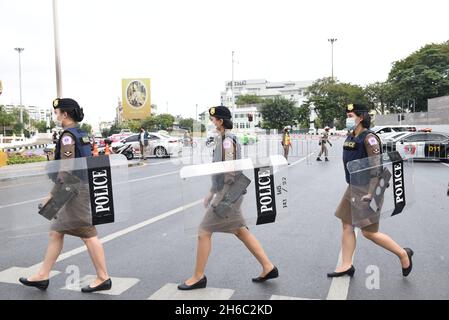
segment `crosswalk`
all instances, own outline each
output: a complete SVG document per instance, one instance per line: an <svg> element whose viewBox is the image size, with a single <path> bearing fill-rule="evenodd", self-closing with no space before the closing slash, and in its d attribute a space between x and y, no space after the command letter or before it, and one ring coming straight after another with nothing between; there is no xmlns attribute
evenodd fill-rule
<svg viewBox="0 0 449 320"><path fill-rule="evenodd" d="M228 288L221 288L207 287L203 289L199 289L188 291L181 291L177 289L178 284L174 283L167 283L154 292L149 294L148 300L230 300L236 291ZM14 284L22 287L18 280L21 277L27 277L35 274L39 265L27 268L19 267L12 267L0 272L0 294L2 290L2 283L7 284ZM134 278L116 277L111 278L113 284L111 290L96 292L93 294L113 296L120 296L127 292L135 286L140 283L140 279ZM67 281L66 285L58 290L80 292L82 287L89 285L95 277L95 275L87 275L82 277L77 281ZM270 300L316 300L307 298L278 295L271 295ZM59 276L63 273L59 271L52 271L50 277L51 278Z"/></svg>

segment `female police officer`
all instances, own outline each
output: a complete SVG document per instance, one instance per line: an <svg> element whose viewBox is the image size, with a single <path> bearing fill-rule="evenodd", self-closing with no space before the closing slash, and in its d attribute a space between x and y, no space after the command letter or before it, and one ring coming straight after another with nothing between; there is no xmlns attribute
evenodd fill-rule
<svg viewBox="0 0 449 320"><path fill-rule="evenodd" d="M271 263L257 239L252 235L246 226L240 207L243 200L243 195L231 206L229 214L233 216L232 221L225 221L214 212L214 207L220 200L234 177L232 173L214 175L210 191L204 200L204 206L208 208L199 229L197 249L197 255L195 271L193 276L178 286L178 290L190 290L194 289L205 288L207 283L207 279L204 273L206 265L211 249L211 237L213 232L220 232L231 233L237 236L246 246L259 262L262 266L263 270L260 276L251 280L254 282L261 282L278 277L278 269ZM241 158L240 149L237 138L230 132L233 127L230 110L223 106L217 106L209 109L210 118L216 127L219 134L216 140L216 146L214 151L213 162L237 160Z"/></svg>
<svg viewBox="0 0 449 320"><path fill-rule="evenodd" d="M369 157L378 156L381 152L381 146L378 137L369 130L371 120L368 112L368 108L363 105L357 104L349 104L346 111L347 115L346 127L350 132L344 144L343 159L347 183L350 184L350 176L346 166L348 162ZM338 277L346 275L352 276L356 270L352 264L352 259L356 244L356 237L352 223L351 202L351 188L348 186L338 207L335 214L338 218L342 220L343 231L342 240L342 263L334 273L328 273L328 277ZM403 276L407 276L412 271L412 259L413 251L408 248L402 248L393 240L389 236L378 231L379 225L378 220L374 223L362 228L362 234L368 239L372 241L376 244L394 253L400 260ZM362 196L362 200L369 202L372 198L372 194L367 194Z"/></svg>
<svg viewBox="0 0 449 320"><path fill-rule="evenodd" d="M81 292L93 292L103 290L110 290L112 283L107 272L104 252L103 247L97 236L97 231L95 227L83 222L83 217L88 216L90 199L87 187L79 189L79 194L63 207L52 221L49 243L43 263L38 273L28 278L20 278L19 280L23 285L36 287L42 290L46 290L49 284L49 274L59 255L63 247L64 235L66 234L78 237L82 239L86 245L96 270L97 278L89 285L83 288ZM83 110L74 99L55 99L53 105L57 124L63 127L63 131L58 142L55 153L55 160L60 160L78 158L91 156L91 146L87 134L78 128L78 122L82 121L84 117ZM68 230L66 228L70 226Z"/></svg>

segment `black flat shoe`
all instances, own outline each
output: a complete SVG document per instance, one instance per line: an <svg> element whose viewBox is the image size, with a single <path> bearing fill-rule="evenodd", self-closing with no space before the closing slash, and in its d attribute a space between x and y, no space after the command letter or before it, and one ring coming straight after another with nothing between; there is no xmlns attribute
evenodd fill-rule
<svg viewBox="0 0 449 320"><path fill-rule="evenodd" d="M408 248L404 248L404 249L407 253L409 260L410 264L409 267L405 268L402 268L402 273L404 277L407 277L410 273L412 270L412 257L414 253L412 249Z"/></svg>
<svg viewBox="0 0 449 320"><path fill-rule="evenodd" d="M110 278L99 285L95 287L90 287L90 285L87 286L82 288L81 291L81 292L86 293L92 293L98 291L103 291L110 290L112 286L112 282Z"/></svg>
<svg viewBox="0 0 449 320"><path fill-rule="evenodd" d="M317 158L316 161L323 161L319 158Z"/></svg>
<svg viewBox="0 0 449 320"><path fill-rule="evenodd" d="M202 279L195 283L191 285L187 285L186 283L181 283L183 284L178 285L178 289L181 290L189 290L200 289L205 288L207 284L207 279L205 275Z"/></svg>
<svg viewBox="0 0 449 320"><path fill-rule="evenodd" d="M279 274L277 267L275 266L272 270L263 277L258 276L260 277L254 278L251 280L254 282L263 282L270 279L276 278L280 275Z"/></svg>
<svg viewBox="0 0 449 320"><path fill-rule="evenodd" d="M348 270L341 272L337 272L329 273L328 272L327 277L332 278L337 277L341 277L347 275L351 277L354 275L355 271L354 265L353 267L352 265Z"/></svg>
<svg viewBox="0 0 449 320"><path fill-rule="evenodd" d="M27 278L21 277L19 280L22 284L26 286L35 287L43 291L47 289L49 285L49 280L35 281L28 281Z"/></svg>

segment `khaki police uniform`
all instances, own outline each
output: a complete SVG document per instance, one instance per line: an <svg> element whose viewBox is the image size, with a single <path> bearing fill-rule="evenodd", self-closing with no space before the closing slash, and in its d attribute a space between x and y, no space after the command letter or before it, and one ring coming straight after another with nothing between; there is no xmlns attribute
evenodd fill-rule
<svg viewBox="0 0 449 320"><path fill-rule="evenodd" d="M362 188L358 189L357 187L348 186L334 215L347 224L352 224L353 218L352 216L354 207L351 206L351 198L356 197L360 199L366 194L366 190L369 190L369 193L374 194L377 182L377 178L372 178L367 188ZM377 137L374 134L368 133L364 140L365 149L369 157L378 156L381 152L381 146ZM372 232L377 232L379 228L379 217L375 216L374 220L369 222L372 223L362 229ZM358 210L373 210L369 208L369 203L367 202L364 208L355 208ZM345 142L345 144L349 144L352 142ZM347 145L344 147L351 147L351 145ZM373 217L375 214L373 211Z"/></svg>
<svg viewBox="0 0 449 320"><path fill-rule="evenodd" d="M71 199L58 213L53 221L50 230L86 239L97 236L97 231L95 226L92 226L89 190L87 184L82 184L78 195ZM73 135L67 132L66 132L61 136L60 143L61 160L70 159L75 159L75 139ZM64 128L65 129L76 127L75 125ZM68 225L71 229L64 230Z"/></svg>

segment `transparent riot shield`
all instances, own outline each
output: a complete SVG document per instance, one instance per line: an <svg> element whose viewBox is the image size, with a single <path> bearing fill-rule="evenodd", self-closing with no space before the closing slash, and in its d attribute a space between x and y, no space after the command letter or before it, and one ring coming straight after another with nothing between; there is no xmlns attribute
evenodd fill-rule
<svg viewBox="0 0 449 320"><path fill-rule="evenodd" d="M8 166L0 169L0 233L29 232L35 228L50 228L55 231L64 231L97 225L123 221L128 218L130 211L128 176L128 164L126 158L122 155L103 156L52 161L21 165Z"/></svg>
<svg viewBox="0 0 449 320"><path fill-rule="evenodd" d="M182 188L184 208L184 223L186 235L194 235L203 232L225 232L232 233L241 227L272 223L288 213L288 165L284 157L277 155L255 160L249 158L240 160L217 162L183 167L180 173Z"/></svg>
<svg viewBox="0 0 449 320"><path fill-rule="evenodd" d="M390 152L367 158L351 161L346 165L350 175L350 197L352 220L353 226L361 228L379 222L381 218L391 217L403 213L408 208L413 205L414 199L413 163L412 159L402 158L398 152Z"/></svg>

